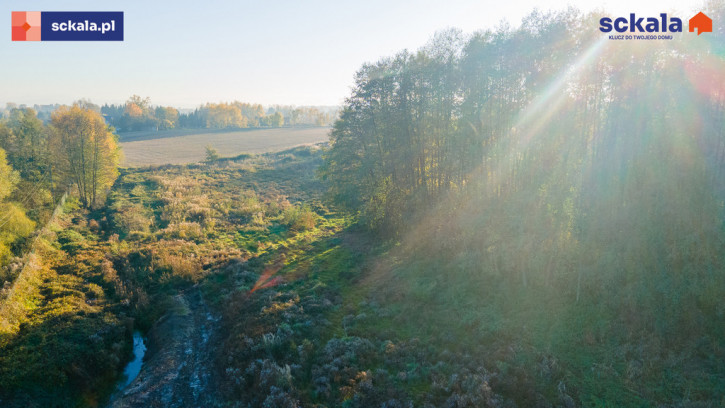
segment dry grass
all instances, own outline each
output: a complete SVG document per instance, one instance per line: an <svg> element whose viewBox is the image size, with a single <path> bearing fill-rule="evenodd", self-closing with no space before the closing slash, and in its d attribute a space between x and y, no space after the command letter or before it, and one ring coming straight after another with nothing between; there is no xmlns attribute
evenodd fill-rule
<svg viewBox="0 0 725 408"><path fill-rule="evenodd" d="M261 153L279 151L298 146L328 141L329 128L323 127L313 128L291 128L220 131L198 130L193 133L189 131L147 132L122 135L120 144L123 150L124 156L122 166L135 167L168 164L183 164L199 162L205 160L205 146L210 145L218 151L222 157L235 156L242 153Z"/></svg>

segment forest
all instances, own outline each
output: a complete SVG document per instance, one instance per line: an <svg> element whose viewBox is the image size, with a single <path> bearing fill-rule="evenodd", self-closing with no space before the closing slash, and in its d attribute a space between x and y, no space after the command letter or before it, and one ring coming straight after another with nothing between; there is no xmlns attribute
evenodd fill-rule
<svg viewBox="0 0 725 408"><path fill-rule="evenodd" d="M0 405L14 407L361 407L717 407L725 402L725 31L721 27L701 36L686 32L663 41L611 41L597 29L601 14L570 9L554 12L533 11L516 28L505 25L467 35L455 28L436 33L422 49L401 51L362 66L331 129L329 142L268 153L225 157L210 149L203 163L121 168L113 124L88 102L58 108L45 124L31 109L12 109L0 125L0 251ZM281 109L234 103L205 105L187 116L201 127L266 126L249 121L276 115L286 127L291 116ZM124 367L133 357L133 335L142 335L148 347L140 373L122 387ZM142 119L165 115L146 100L131 101L122 108L125 116L139 106ZM725 21L725 5L715 0L702 10L715 21Z"/></svg>

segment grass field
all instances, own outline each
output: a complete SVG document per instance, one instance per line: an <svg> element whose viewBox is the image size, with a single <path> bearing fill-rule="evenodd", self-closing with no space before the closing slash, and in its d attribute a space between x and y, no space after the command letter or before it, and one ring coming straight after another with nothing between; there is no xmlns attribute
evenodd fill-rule
<svg viewBox="0 0 725 408"><path fill-rule="evenodd" d="M124 154L122 165L128 167L169 164L184 164L197 162L205 159L205 146L210 145L217 149L221 157L233 156L243 153L259 153L279 151L297 146L327 141L329 128L325 127L314 127L310 128L290 128L235 130L230 131L212 130L175 130L155 132L136 132L120 135L120 143Z"/></svg>

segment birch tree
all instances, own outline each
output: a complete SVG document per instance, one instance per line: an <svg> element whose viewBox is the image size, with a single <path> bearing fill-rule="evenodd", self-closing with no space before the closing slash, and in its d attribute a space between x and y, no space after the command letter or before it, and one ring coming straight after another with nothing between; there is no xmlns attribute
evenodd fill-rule
<svg viewBox="0 0 725 408"><path fill-rule="evenodd" d="M52 134L51 142L56 153L57 166L63 173L68 182L77 186L80 201L86 207L93 207L99 204L100 199L116 178L120 152L115 135L109 129L101 115L94 111L75 105L69 108L63 107L54 112L51 118Z"/></svg>

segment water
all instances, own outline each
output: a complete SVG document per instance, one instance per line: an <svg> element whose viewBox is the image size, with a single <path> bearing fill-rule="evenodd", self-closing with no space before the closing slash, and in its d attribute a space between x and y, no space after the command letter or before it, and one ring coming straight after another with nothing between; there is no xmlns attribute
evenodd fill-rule
<svg viewBox="0 0 725 408"><path fill-rule="evenodd" d="M129 385L139 374L143 363L143 358L147 349L144 343L144 340L140 332L135 331L133 335L133 358L124 369L124 376L122 380L119 384L119 389L123 389Z"/></svg>

